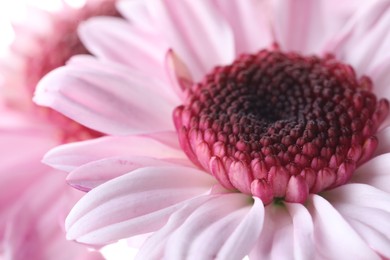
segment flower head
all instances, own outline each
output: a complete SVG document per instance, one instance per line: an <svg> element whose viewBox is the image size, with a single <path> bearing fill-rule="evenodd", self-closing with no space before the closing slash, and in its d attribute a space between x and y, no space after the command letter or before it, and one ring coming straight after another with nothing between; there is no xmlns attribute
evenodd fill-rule
<svg viewBox="0 0 390 260"><path fill-rule="evenodd" d="M39 83L35 98L36 103L53 108L87 126L110 135L98 139L56 147L45 156L44 161L54 167L69 171L68 182L76 188L89 191L73 208L66 221L69 238L84 243L100 245L138 234L153 232L140 250L138 259L240 259L246 255L254 259L326 259L349 258L374 259L390 257L387 219L390 213L389 177L386 173L388 117L389 105L387 99L389 57L385 47L388 37L390 1L376 1L359 9L342 30L326 22L328 13L321 13L320 2L308 1L170 1L157 0L144 2L132 1L119 3L119 10L130 22L112 18L96 18L83 25L80 32L85 44L98 58L76 56L64 67L52 72ZM270 11L270 25L266 22Z"/></svg>
<svg viewBox="0 0 390 260"><path fill-rule="evenodd" d="M27 13L29 17L22 23L14 23L15 39L7 51L7 58L1 59L0 70L1 82L0 86L1 96L0 109L1 113L0 126L0 151L2 156L0 174L0 254L8 259L68 259L102 259L101 254L94 252L90 252L83 246L66 240L64 236L63 220L73 204L80 198L81 194L67 186L61 173L42 164L41 159L44 153L54 146L74 140L82 140L103 135L102 134L82 126L49 109L36 106L32 101L32 94L37 83L47 72L65 64L66 60L75 54L88 53L77 36L77 27L80 22L92 16L105 14L110 15L114 14L114 1L87 1L83 7L73 8L64 2L60 10L51 12L31 7ZM62 251L61 257L57 254Z"/></svg>

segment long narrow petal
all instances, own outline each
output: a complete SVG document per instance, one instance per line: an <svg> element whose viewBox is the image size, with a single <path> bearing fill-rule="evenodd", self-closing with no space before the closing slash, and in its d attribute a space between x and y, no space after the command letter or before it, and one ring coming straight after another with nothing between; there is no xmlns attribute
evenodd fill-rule
<svg viewBox="0 0 390 260"><path fill-rule="evenodd" d="M366 74L370 76L374 83L374 87L373 91L378 97L390 99L390 91L388 86L390 85L390 73L388 73L390 70L390 55L384 58L384 59L374 66L370 67L367 71ZM387 119L382 125L389 126L390 124L389 120L390 122L389 115Z"/></svg>
<svg viewBox="0 0 390 260"><path fill-rule="evenodd" d="M268 14L264 5L262 5L262 1L253 0L239 1L231 1L217 0L216 2L218 7L224 15L232 28L234 35L236 51L237 55L244 53L253 53L270 46L273 40L268 22Z"/></svg>
<svg viewBox="0 0 390 260"><path fill-rule="evenodd" d="M263 225L264 217L264 207L262 202L259 198L254 198L254 205L237 227L234 231L228 238L219 252L217 256L221 259L226 259L230 258L235 259L240 259L249 253L260 234Z"/></svg>
<svg viewBox="0 0 390 260"><path fill-rule="evenodd" d="M350 184L341 186L326 193L326 197L329 201L334 202L339 202L341 201L345 203L356 205L364 207L368 207L380 209L390 213L390 206L389 208L390 201L390 197L389 193L380 190L372 186L365 184L353 183L355 184Z"/></svg>
<svg viewBox="0 0 390 260"><path fill-rule="evenodd" d="M166 244L167 241L175 230L182 225L193 212L198 208L209 200L214 200L215 196L207 195L195 198L171 215L167 223L160 229L151 235L145 242L140 249L137 255L136 259L139 260L149 259L150 260L158 260L163 258Z"/></svg>
<svg viewBox="0 0 390 260"><path fill-rule="evenodd" d="M363 184L349 184L328 192L325 195L334 206L356 231L365 242L383 257L388 259L390 256L390 251L388 246L390 242L390 222L388 221L390 217L390 197L389 193L377 189L369 185Z"/></svg>
<svg viewBox="0 0 390 260"><path fill-rule="evenodd" d="M292 219L286 207L282 205L272 205L272 204L265 207L265 217L262 232L255 246L249 255L249 259L268 259L272 260L285 259L290 259L294 254L294 231Z"/></svg>
<svg viewBox="0 0 390 260"><path fill-rule="evenodd" d="M65 67L55 70L42 79L35 94L34 101L42 106L48 106L81 123L93 129L110 134L117 134L124 135L129 134L173 130L174 128L171 118L171 114L174 107L161 92L162 88L159 82L151 78L117 65L104 63L97 60L90 59L81 64ZM93 66L93 70L88 67Z"/></svg>
<svg viewBox="0 0 390 260"><path fill-rule="evenodd" d="M292 51L296 51L308 54L321 51L323 46L334 31L334 27L330 27L337 18L336 8L328 9L326 4L331 4L332 1L321 1L301 0L297 1L291 0L286 1L282 0L271 1L273 6L272 10L273 26L275 41L278 43L282 50ZM332 17L332 21L329 21L330 14ZM335 26L340 26L343 24L341 23Z"/></svg>
<svg viewBox="0 0 390 260"><path fill-rule="evenodd" d="M354 174L352 178L352 182L367 184L375 187L382 190L390 193L390 177L388 163L390 159L390 154L386 153L376 157L372 159L359 168Z"/></svg>
<svg viewBox="0 0 390 260"><path fill-rule="evenodd" d="M389 153L390 151L390 127L386 127L376 134L379 141L378 146L374 154L374 156L380 155L382 154Z"/></svg>
<svg viewBox="0 0 390 260"><path fill-rule="evenodd" d="M117 62L127 65L139 70L147 72L158 78L164 79L163 63L165 55L169 48L158 35L142 30L119 18L107 17L98 17L90 19L79 27L80 38L86 46L92 53L100 58Z"/></svg>
<svg viewBox="0 0 390 260"><path fill-rule="evenodd" d="M296 203L286 203L287 208L292 218L294 227L294 259L313 259L315 254L314 246L313 229L313 221L310 214L304 205Z"/></svg>
<svg viewBox="0 0 390 260"><path fill-rule="evenodd" d="M345 27L343 31L337 36L328 47L328 51L335 54L339 58L353 65L359 74L363 74L368 73L380 63L389 58L388 46L390 45L390 35L388 32L390 21L390 1L387 0L369 1L367 6L363 6L359 11L350 21Z"/></svg>
<svg viewBox="0 0 390 260"><path fill-rule="evenodd" d="M388 246L390 243L390 213L382 210L368 207L362 207L354 205L342 203L334 203L333 205L356 231L366 242L372 248L377 252L386 258L390 258L390 247ZM386 205L389 207L390 204Z"/></svg>
<svg viewBox="0 0 390 260"><path fill-rule="evenodd" d="M286 203L285 206L281 205L270 205L266 207L266 218L263 231L258 241L256 246L250 255L251 259L282 259L294 257L294 259L310 260L314 258L315 253L313 233L313 221L308 210L303 205L294 203Z"/></svg>
<svg viewBox="0 0 390 260"><path fill-rule="evenodd" d="M125 18L133 25L141 29L152 32L152 31L156 31L154 27L153 20L153 19L145 3L145 1L118 1L116 4L117 9L122 15Z"/></svg>
<svg viewBox="0 0 390 260"><path fill-rule="evenodd" d="M169 50L166 55L165 60L165 67L166 71L171 83L171 89L173 89L179 98L184 101L185 99L186 92L190 89L193 84L193 80L192 75L187 66L181 59L173 50Z"/></svg>
<svg viewBox="0 0 390 260"><path fill-rule="evenodd" d="M159 159L185 159L186 157L184 153L175 146L173 147L170 145L162 143L157 140L157 134L152 137L148 136L136 136L118 137L108 136L91 140L57 146L46 154L43 160L45 163L55 168L67 171L71 171L84 164L109 157L122 156L144 156ZM165 133L163 136L168 137Z"/></svg>
<svg viewBox="0 0 390 260"><path fill-rule="evenodd" d="M148 9L154 20L155 25L159 31L163 32L173 50L180 56L190 69L195 81L199 80L215 66L230 63L235 57L233 35L230 27L226 21L213 5L211 1L206 0L190 1L177 1L175 2L163 0L155 0L153 1L147 1Z"/></svg>
<svg viewBox="0 0 390 260"><path fill-rule="evenodd" d="M173 166L178 165L187 166L191 167L191 161L184 159L180 160L166 159L156 159L151 157L139 156L132 156L128 157L122 156L113 157L91 162L81 166L70 173L67 177L67 182L72 186L80 190L88 191L110 180L137 169L145 167Z"/></svg>
<svg viewBox="0 0 390 260"><path fill-rule="evenodd" d="M90 191L74 207L66 220L67 237L83 243L100 245L135 235L154 231L164 225L171 213L182 206L182 202L207 192L215 182L212 177L196 169L192 168L175 166L176 167L156 167L142 168L107 182Z"/></svg>
<svg viewBox="0 0 390 260"><path fill-rule="evenodd" d="M263 215L263 206L261 201L257 200L251 208L251 203L246 195L238 194L223 194L205 203L194 211L176 231L168 239L164 257L171 259L240 259L244 257L253 246L261 231Z"/></svg>
<svg viewBox="0 0 390 260"><path fill-rule="evenodd" d="M314 228L315 232L314 235L316 250L319 256L325 259L381 259L375 253L362 239L353 229L343 217L337 211L330 203L323 198L317 195L312 195L310 200L313 206L313 210L312 214L314 222ZM352 193L354 197L357 193Z"/></svg>

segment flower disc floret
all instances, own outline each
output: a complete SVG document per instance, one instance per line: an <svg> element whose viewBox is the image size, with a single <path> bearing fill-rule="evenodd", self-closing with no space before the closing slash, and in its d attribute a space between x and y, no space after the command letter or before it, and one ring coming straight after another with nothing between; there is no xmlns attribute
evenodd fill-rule
<svg viewBox="0 0 390 260"><path fill-rule="evenodd" d="M371 80L365 76L358 78L353 68L338 61L330 55L321 58L316 56L305 56L292 52L284 53L278 50L263 50L254 55L245 54L236 59L231 65L217 67L200 82L192 86L187 92L184 104L174 110L174 120L182 148L194 163L213 175L225 188L260 197L266 205L277 198L292 202L305 202L309 193L316 193L342 185L348 182L356 168L371 157L377 145L376 131L388 113L389 103L384 99L378 100L371 90L373 86Z"/></svg>

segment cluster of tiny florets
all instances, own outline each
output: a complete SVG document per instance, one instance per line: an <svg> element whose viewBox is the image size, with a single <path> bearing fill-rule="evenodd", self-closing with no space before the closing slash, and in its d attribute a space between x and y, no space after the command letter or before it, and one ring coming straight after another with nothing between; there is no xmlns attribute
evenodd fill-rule
<svg viewBox="0 0 390 260"><path fill-rule="evenodd" d="M175 109L174 119L182 147L192 161L200 167L214 175L224 187L260 197L267 204L275 198L283 198L288 201L297 202L305 201L309 193L315 193L344 184L349 180L356 167L368 159L376 148L377 140L373 135L387 114L389 105L386 100L378 100L370 90L373 85L368 77L357 78L352 67L337 61L332 57L302 56L298 54L264 50L254 55L243 55L229 66L217 67L200 82L194 85L188 92L185 104Z"/></svg>

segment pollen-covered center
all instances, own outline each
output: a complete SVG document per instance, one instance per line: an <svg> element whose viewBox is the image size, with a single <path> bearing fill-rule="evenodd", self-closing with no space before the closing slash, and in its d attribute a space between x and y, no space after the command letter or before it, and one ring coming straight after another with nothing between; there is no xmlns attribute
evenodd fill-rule
<svg viewBox="0 0 390 260"><path fill-rule="evenodd" d="M189 91L184 105L177 107L174 113L174 119L182 148L193 162L212 174L226 188L260 197L266 205L276 198L282 198L290 202L304 202L309 193L315 193L341 185L348 181L356 167L369 159L377 145L377 139L373 136L388 112L389 105L386 99L378 100L370 90L372 85L368 77L357 78L353 69L331 57L302 56L298 54L264 50L254 55L242 55L229 66L217 67L199 83L192 86Z"/></svg>

